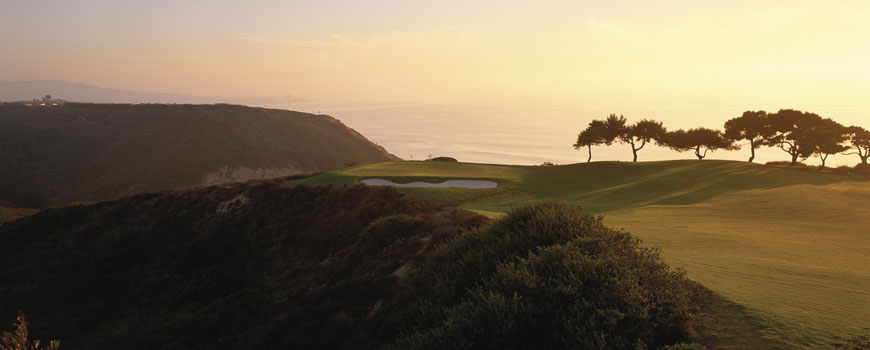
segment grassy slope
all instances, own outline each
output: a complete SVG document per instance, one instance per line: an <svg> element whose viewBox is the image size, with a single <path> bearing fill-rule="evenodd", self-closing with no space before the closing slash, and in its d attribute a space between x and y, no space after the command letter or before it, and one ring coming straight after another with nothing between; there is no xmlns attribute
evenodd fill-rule
<svg viewBox="0 0 870 350"><path fill-rule="evenodd" d="M308 184L353 183L365 178L376 177L402 182L414 179L442 180L459 178L496 180L500 187L484 190L450 189L402 189L407 193L460 203L465 208L497 213L523 202L557 200L582 206L593 212L606 213L608 223L627 228L651 245L659 247L670 263L687 268L690 277L729 299L745 306L754 327L766 337L794 348L814 348L828 344L831 335L846 335L850 330L870 326L870 259L866 258L870 250L870 211L866 207L870 184L851 177L775 168L737 162L715 161L674 161L631 164L608 162L550 167L529 167L433 162L382 163L348 168L304 180Z"/></svg>
<svg viewBox="0 0 870 350"><path fill-rule="evenodd" d="M0 203L18 207L39 208L81 201L100 201L140 193L177 187L283 176L295 173L324 171L341 168L348 164L397 160L399 159L331 117L291 111L228 105L94 104L71 103L55 107L28 107L20 104L2 103L0 107ZM236 170L243 169L224 180L217 176L221 169Z"/></svg>

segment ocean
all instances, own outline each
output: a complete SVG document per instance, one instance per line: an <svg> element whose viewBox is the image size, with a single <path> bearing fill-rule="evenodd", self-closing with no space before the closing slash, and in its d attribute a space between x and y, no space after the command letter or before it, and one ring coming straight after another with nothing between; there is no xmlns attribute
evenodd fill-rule
<svg viewBox="0 0 870 350"><path fill-rule="evenodd" d="M595 106L570 108L518 107L505 108L463 103L430 102L363 103L357 102L300 102L291 104L269 105L264 107L330 115L359 132L388 151L405 160L422 160L433 157L446 156L465 162L524 165L538 165L544 162L563 164L585 162L588 156L587 149L575 150L572 146L579 134L592 119L604 119L608 113ZM647 145L639 154L639 161L652 161L682 159L696 159L691 151L682 153L654 145ZM593 147L593 161L631 161L632 153L629 145L615 144L611 146ZM757 151L756 163L791 160L787 153L777 148L763 148ZM751 151L744 149L737 151L717 151L709 155L707 159L748 160ZM722 129L722 125L694 125L692 118L676 118L662 119L669 128L688 128L699 126ZM855 165L859 161L857 156L835 155L828 160L828 166ZM820 163L817 158L810 158L805 163L816 165ZM722 117L721 124L730 117ZM628 116L630 122L635 119Z"/></svg>

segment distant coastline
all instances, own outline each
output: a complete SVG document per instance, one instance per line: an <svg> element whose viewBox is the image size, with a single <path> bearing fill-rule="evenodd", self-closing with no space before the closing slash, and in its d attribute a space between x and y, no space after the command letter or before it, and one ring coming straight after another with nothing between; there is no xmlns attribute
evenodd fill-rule
<svg viewBox="0 0 870 350"><path fill-rule="evenodd" d="M310 101L310 99L302 98L288 94L277 96L221 96L217 95L201 96L190 94L139 91L133 90L104 88L96 86L59 80L36 80L32 81L0 81L0 101L7 102L27 101L47 95L73 102L108 103L168 103L191 104L205 104L224 103L255 106L261 107L271 104L285 104Z"/></svg>

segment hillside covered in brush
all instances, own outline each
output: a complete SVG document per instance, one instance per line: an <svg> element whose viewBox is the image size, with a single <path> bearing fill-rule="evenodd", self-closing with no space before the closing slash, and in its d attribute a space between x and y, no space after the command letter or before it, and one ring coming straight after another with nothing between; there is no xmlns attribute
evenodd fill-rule
<svg viewBox="0 0 870 350"><path fill-rule="evenodd" d="M562 204L541 204L517 209L497 221L432 200L406 196L393 189L362 185L314 187L290 184L284 179L145 194L93 204L50 208L0 227L0 319L14 320L18 310L26 312L33 338L60 339L63 349L428 349L532 349L537 348L670 349L670 345L698 340L693 319L697 310L692 284L679 272L664 264L656 251L643 246L627 232L606 227L600 218Z"/></svg>
<svg viewBox="0 0 870 350"><path fill-rule="evenodd" d="M182 186L195 186L338 169L348 164L395 160L399 159L335 119L328 116L289 111L229 105L88 104L68 103L57 106L28 106L17 103L2 103L0 107L0 206L38 208L80 201L96 201Z"/></svg>
<svg viewBox="0 0 870 350"><path fill-rule="evenodd" d="M275 348L296 342L320 346L339 344L358 333L359 324L409 266L434 244L457 233L459 229L485 223L486 218L427 200L408 198L393 190L366 187L288 187L275 180L146 194L95 204L51 208L0 227L0 317L13 321L18 309L26 311L34 335L47 334L62 340L64 349L124 348L128 349L189 348Z"/></svg>

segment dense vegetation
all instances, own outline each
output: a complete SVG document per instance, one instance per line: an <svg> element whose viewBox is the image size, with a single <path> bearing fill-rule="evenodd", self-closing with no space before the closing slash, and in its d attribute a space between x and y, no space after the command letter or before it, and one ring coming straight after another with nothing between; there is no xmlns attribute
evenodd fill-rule
<svg viewBox="0 0 870 350"><path fill-rule="evenodd" d="M210 187L199 190L144 194L109 202L48 209L0 227L0 319L13 320L19 308L27 313L36 337L60 339L66 349L270 348L311 348L334 347L357 335L361 323L398 277L392 273L412 262L433 243L455 234L459 228L480 225L486 218L427 200L406 197L389 188L286 186L277 180L268 182ZM378 231L367 226L396 215L414 217L419 222L393 234L392 242L368 243L360 234Z"/></svg>
<svg viewBox="0 0 870 350"><path fill-rule="evenodd" d="M437 247L419 268L402 283L400 300L387 310L388 323L398 336L390 348L401 349L656 349L688 340L690 332L688 324L695 307L690 297L691 285L681 272L672 271L652 249L639 247L639 241L626 232L605 227L601 218L562 204L540 204L534 206L517 208L493 225L463 234Z"/></svg>
<svg viewBox="0 0 870 350"><path fill-rule="evenodd" d="M642 344L651 349L692 340L690 320L695 308L688 279L664 265L655 251L641 247L630 234L604 226L601 219L564 205L546 204L514 210L506 219L491 223L483 216L425 199L405 196L393 189L361 185L312 187L275 180L146 194L101 203L50 208L0 227L0 319L12 319L19 308L29 314L32 335L62 340L64 349L121 348L129 349L278 348L440 348L444 346L486 348L541 348L587 346L610 349L635 349Z"/></svg>
<svg viewBox="0 0 870 350"><path fill-rule="evenodd" d="M592 161L592 147L599 145L610 145L614 142L630 144L632 150L634 163L638 158L638 151L651 142L679 151L693 151L697 159L704 159L709 152L721 149L728 150L741 149L737 142L748 142L751 154L748 162L754 162L756 150L762 146L779 147L789 155L791 165L797 165L799 161L815 155L819 157L823 169L830 155L853 151L846 154L859 156L862 167L866 167L870 156L870 131L857 126L846 127L829 118L823 118L817 114L788 109L784 109L774 113L768 113L764 111L747 111L740 116L726 122L723 131L700 127L689 130L668 131L661 122L645 119L629 126L625 117L612 114L604 120L594 120L579 134L574 145L575 149L587 148L589 156L588 163Z"/></svg>
<svg viewBox="0 0 870 350"><path fill-rule="evenodd" d="M350 163L364 163L399 159L331 117L297 112L229 105L178 105L68 104L46 107L29 107L22 104L2 103L0 110L0 206L38 208L80 201L95 201L182 186L192 186L338 169Z"/></svg>

